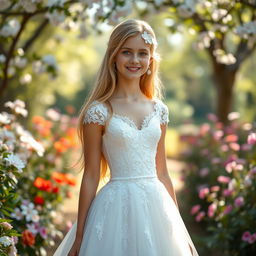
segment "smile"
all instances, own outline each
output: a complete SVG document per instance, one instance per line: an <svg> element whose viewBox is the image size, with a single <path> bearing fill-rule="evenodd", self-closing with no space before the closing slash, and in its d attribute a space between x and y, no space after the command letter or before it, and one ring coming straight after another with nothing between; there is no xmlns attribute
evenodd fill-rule
<svg viewBox="0 0 256 256"><path fill-rule="evenodd" d="M127 67L128 70L132 72L136 72L141 69L140 68L140 67Z"/></svg>

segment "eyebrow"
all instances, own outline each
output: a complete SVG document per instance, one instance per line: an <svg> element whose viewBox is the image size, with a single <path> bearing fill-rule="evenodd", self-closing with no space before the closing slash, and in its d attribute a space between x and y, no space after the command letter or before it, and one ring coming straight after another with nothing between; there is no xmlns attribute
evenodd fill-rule
<svg viewBox="0 0 256 256"><path fill-rule="evenodd" d="M131 48L127 47L123 47L120 49L125 49L134 50ZM142 49L138 49L141 50L148 51L148 49L146 48L140 48Z"/></svg>

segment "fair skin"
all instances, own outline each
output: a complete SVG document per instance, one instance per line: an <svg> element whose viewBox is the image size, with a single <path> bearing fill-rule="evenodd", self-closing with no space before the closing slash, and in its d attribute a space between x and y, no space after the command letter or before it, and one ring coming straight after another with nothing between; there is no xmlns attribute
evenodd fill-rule
<svg viewBox="0 0 256 256"><path fill-rule="evenodd" d="M113 108L113 112L118 112L117 109L133 109L136 113L141 113L141 106L144 106L143 116L138 117L133 115L132 119L137 127L139 128L144 117L152 111L152 103L141 91L139 86L140 78L148 69L152 60L150 52L150 45L145 43L140 34L136 36L128 38L117 54L115 60L118 80L117 87L115 91L109 100ZM87 213L92 201L96 195L96 192L99 184L100 172L100 162L102 138L104 131L104 126L92 123L84 125L86 137L84 138L86 146L85 151L86 158L85 161L85 167L86 171L83 176L80 190L78 212L76 238L68 256L78 256L83 236L83 231ZM164 185L177 206L178 206L173 186L167 170L165 147L165 137L167 125L161 125L162 134L158 144L156 158L157 175L159 179Z"/></svg>

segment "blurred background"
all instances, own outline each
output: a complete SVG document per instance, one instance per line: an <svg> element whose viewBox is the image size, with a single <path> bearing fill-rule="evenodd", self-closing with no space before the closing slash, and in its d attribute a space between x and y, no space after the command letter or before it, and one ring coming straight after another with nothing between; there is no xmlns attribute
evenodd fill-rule
<svg viewBox="0 0 256 256"><path fill-rule="evenodd" d="M76 218L79 188L82 172L72 166L79 157L80 149L75 130L80 109L94 85L95 79L105 52L109 36L114 25L126 18L137 18L146 20L154 29L159 46L158 51L161 57L160 74L164 88L164 102L168 105L170 121L166 137L167 164L181 207L181 213L200 255L256 255L256 228L254 220L256 216L255 190L256 136L255 130L256 110L256 1L227 1L223 0L201 1L192 0L178 1L79 1L75 3L66 1L17 1L1 0L0 15L0 132L1 160L0 177L4 185L0 190L1 199L0 220L0 252L5 255L51 255ZM101 182L98 190L106 183L107 179Z"/></svg>

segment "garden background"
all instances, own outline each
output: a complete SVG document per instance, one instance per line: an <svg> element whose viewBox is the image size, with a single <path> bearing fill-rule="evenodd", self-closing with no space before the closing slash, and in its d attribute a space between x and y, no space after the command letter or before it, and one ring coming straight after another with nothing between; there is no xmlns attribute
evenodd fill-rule
<svg viewBox="0 0 256 256"><path fill-rule="evenodd" d="M80 149L76 135L77 116L81 107L92 87L107 45L108 38L114 25L127 18L145 19L154 28L159 45L158 50L162 58L160 72L165 94L164 100L170 111L170 121L166 139L168 169L176 190L181 213L200 255L244 255L248 256L256 254L256 133L255 128L256 104L256 0L208 0L152 0L148 1L116 0L93 1L89 0L0 0L0 189L0 255L51 255L76 218L79 186L82 173L74 165L79 156ZM107 179L100 184L99 189L106 183Z"/></svg>

